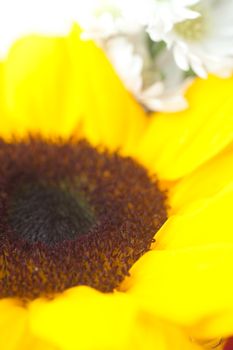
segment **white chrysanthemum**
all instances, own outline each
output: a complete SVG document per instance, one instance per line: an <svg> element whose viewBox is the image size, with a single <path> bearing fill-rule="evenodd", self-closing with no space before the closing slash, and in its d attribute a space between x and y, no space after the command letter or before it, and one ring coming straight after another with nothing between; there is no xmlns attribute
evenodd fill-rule
<svg viewBox="0 0 233 350"><path fill-rule="evenodd" d="M107 41L103 47L107 54L116 71L124 83L127 89L131 91L134 95L138 95L142 88L143 83L142 79L143 61L142 56L135 52L133 44L128 41L126 37L116 37Z"/></svg>
<svg viewBox="0 0 233 350"><path fill-rule="evenodd" d="M188 78L184 79L182 72L175 63L174 59L170 53L164 50L156 59L157 66L157 70L160 71L163 78L159 81L156 81L148 87L141 91L139 97L139 101L144 105L151 111L174 112L186 109L188 105L187 101L184 95L188 87L192 83L192 78Z"/></svg>
<svg viewBox="0 0 233 350"><path fill-rule="evenodd" d="M124 10L125 6L124 7L125 0L85 0L87 1L85 5L80 12L80 14L76 13L76 19L82 27L84 31L83 38L89 38L97 40L97 41L102 40L120 33L131 33L137 31L138 27L138 23L133 20L130 16L128 17L125 16L126 14Z"/></svg>
<svg viewBox="0 0 233 350"><path fill-rule="evenodd" d="M184 97L184 92L187 86L187 80L184 81L183 73L177 66L174 61L172 54L166 50L162 50L153 59L150 55L150 51L147 45L146 37L142 31L135 36L119 37L112 38L105 42L103 47L121 79L127 88L145 108L151 111L174 111L181 110L187 107L187 102Z"/></svg>
<svg viewBox="0 0 233 350"><path fill-rule="evenodd" d="M107 0L94 0L89 2L89 6L85 6L82 10L83 14L81 18L78 18L78 21L81 25L84 31L83 38L90 38L99 40L100 39L104 39L108 37L116 34L120 29L122 25L122 16L121 12L120 7L116 5L115 1Z"/></svg>
<svg viewBox="0 0 233 350"><path fill-rule="evenodd" d="M186 20L175 25L170 32L166 33L163 38L172 50L176 62L181 69L186 70L190 68L198 75L205 78L209 72L222 77L226 77L232 74L233 68L233 1L229 0L202 0L196 8L200 12L200 17L192 20ZM150 32L152 38L154 33Z"/></svg>
<svg viewBox="0 0 233 350"><path fill-rule="evenodd" d="M137 21L147 27L147 29L151 36L152 40L159 41L163 39L164 35L172 29L175 24L184 20L197 18L199 16L198 12L194 11L190 7L198 3L201 0L146 0L140 1L130 0L126 0L124 5L123 10L127 18L133 17L135 21Z"/></svg>

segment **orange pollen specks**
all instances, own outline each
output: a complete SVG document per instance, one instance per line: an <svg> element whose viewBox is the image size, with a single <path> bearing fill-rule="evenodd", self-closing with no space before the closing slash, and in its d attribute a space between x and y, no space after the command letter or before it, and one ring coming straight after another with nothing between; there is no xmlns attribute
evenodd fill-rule
<svg viewBox="0 0 233 350"><path fill-rule="evenodd" d="M145 169L130 158L121 157L118 153L111 153L93 148L86 141L48 143L42 139L33 137L26 141L14 142L10 144L0 141L0 223L1 230L0 241L0 297L15 296L26 299L32 299L42 295L49 296L76 285L87 285L109 293L120 284L136 260L149 249L154 236L166 219L165 196L158 188L156 179L149 177Z"/></svg>

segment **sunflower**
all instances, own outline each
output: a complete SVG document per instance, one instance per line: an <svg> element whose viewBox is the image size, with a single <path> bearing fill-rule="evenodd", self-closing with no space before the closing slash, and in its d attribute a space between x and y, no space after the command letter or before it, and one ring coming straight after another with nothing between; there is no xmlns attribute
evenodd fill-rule
<svg viewBox="0 0 233 350"><path fill-rule="evenodd" d="M79 29L75 26L67 38L28 36L17 41L0 67L0 107L1 111L0 142L0 224L1 228L0 283L0 344L2 350L47 350L190 349L222 347L225 339L233 333L233 285L230 278L233 265L233 251L231 207L233 193L232 172L233 107L231 101L233 81L209 77L205 82L197 79L187 93L191 109L175 114L156 114L149 117L124 89L104 55L91 41L81 41Z"/></svg>

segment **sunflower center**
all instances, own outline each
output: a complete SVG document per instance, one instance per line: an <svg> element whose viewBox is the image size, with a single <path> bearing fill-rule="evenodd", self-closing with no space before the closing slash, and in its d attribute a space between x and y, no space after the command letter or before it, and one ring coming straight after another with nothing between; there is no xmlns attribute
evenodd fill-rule
<svg viewBox="0 0 233 350"><path fill-rule="evenodd" d="M68 288L79 285L87 285L104 292L110 292L117 288L129 272L131 267L150 247L156 232L166 220L165 195L159 190L156 179L148 175L146 170L132 159L120 156L119 154L93 148L86 141L72 142L47 142L39 138L32 138L26 141L7 143L0 139L0 297L18 297L26 299L33 299L39 296L51 296Z"/></svg>
<svg viewBox="0 0 233 350"><path fill-rule="evenodd" d="M46 185L41 183L32 183L34 184L21 185L13 195L12 201L9 206L9 222L19 238L31 243L41 242L50 245L67 240L71 240L88 232L94 221L94 217L87 203L76 195L76 196L67 189L57 186Z"/></svg>

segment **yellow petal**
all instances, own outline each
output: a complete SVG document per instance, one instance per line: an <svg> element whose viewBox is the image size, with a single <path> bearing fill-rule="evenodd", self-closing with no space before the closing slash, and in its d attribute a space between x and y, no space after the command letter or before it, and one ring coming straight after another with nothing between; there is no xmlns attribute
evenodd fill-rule
<svg viewBox="0 0 233 350"><path fill-rule="evenodd" d="M2 299L0 302L0 349L5 350L56 350L58 349L43 340L35 338L29 331L28 326L28 313L26 308L19 304L17 300L9 299Z"/></svg>
<svg viewBox="0 0 233 350"><path fill-rule="evenodd" d="M188 350L199 350L203 348L197 343L199 342L194 341L184 329L180 328L173 324L164 320L165 319L160 320L155 318L151 313L145 311L141 311L137 317L136 324L135 328L133 330L133 334L132 341L128 349L133 350L179 350L183 349Z"/></svg>
<svg viewBox="0 0 233 350"><path fill-rule="evenodd" d="M102 51L91 41L80 41L80 30L75 25L70 35L66 38L45 37L32 35L17 41L10 51L4 65L3 72L0 76L0 81L3 81L6 109L8 116L3 125L11 125L10 132L19 135L24 135L29 132L41 133L45 136L52 136L69 137L74 131L82 129L82 136L88 137L91 142L104 144L110 148L118 148L124 146L124 151L135 149L135 144L147 125L147 118L141 107L133 99L125 89Z"/></svg>
<svg viewBox="0 0 233 350"><path fill-rule="evenodd" d="M19 346L24 340L26 330L27 320L27 313L25 309L18 305L16 301L6 299L2 299L0 302L0 348L6 350L19 350L20 348Z"/></svg>
<svg viewBox="0 0 233 350"><path fill-rule="evenodd" d="M175 185L171 186L169 193L169 203L171 207L171 212L175 213L188 205L196 200L214 195L221 190L228 184L232 181L233 177L233 145L231 144L230 146L214 158L209 161L188 176L185 177L179 181Z"/></svg>
<svg viewBox="0 0 233 350"><path fill-rule="evenodd" d="M0 108L1 122L0 133L1 137L3 137L7 138L8 136L14 128L14 119L10 118L9 114L8 114L6 102L6 98L5 94L6 94L5 88L5 84L4 73L5 67L3 62L0 62Z"/></svg>
<svg viewBox="0 0 233 350"><path fill-rule="evenodd" d="M160 230L155 237L156 241L153 248L160 249L173 249L183 247L192 247L198 245L205 245L205 244L225 242L233 243L233 234L232 236L233 228L232 213L233 193L233 184L232 182L217 194L215 196L200 200L193 203L185 209L177 214L170 217Z"/></svg>
<svg viewBox="0 0 233 350"><path fill-rule="evenodd" d="M72 114L69 107L69 116L66 115L66 111L69 106L69 80L72 73L70 68L68 51L65 38L53 38L31 35L20 40L12 47L4 64L4 75L6 107L9 115L12 121L12 132L18 135L23 135L29 131L32 132L41 133L45 136L52 135L68 136L71 132L78 121L79 114L77 110ZM4 123L8 123L7 119Z"/></svg>
<svg viewBox="0 0 233 350"><path fill-rule="evenodd" d="M194 83L190 88L187 95L190 107L185 111L174 114L155 114L151 122L150 128L145 136L143 141L139 148L139 156L144 157L144 162L160 175L161 179L173 180L188 174L222 150L233 140L233 107L232 100L233 78L227 79L222 79L210 76L207 80L196 79Z"/></svg>
<svg viewBox="0 0 233 350"><path fill-rule="evenodd" d="M211 339L232 334L233 308L233 282L231 277L233 266L233 244L215 245L203 247L169 251L152 251L144 255L133 267L131 271L131 277L125 282L124 287L128 293L140 300L141 305L152 312L157 316L177 323L186 327L193 336L200 339Z"/></svg>
<svg viewBox="0 0 233 350"><path fill-rule="evenodd" d="M113 69L103 52L94 45L92 41L79 41L79 29L75 25L70 36L70 51L72 63L73 79L72 89L82 104L83 116L83 124L84 134L89 140L95 144L103 143L111 149L122 147L126 150L130 151L134 149L139 137L141 136L148 122L147 117L140 106L126 90Z"/></svg>
<svg viewBox="0 0 233 350"><path fill-rule="evenodd" d="M32 303L30 307L30 324L32 331L35 335L52 343L65 350L82 349L97 349L101 350L118 349L124 349L125 345L129 345L129 339L131 327L135 318L136 310L134 305L126 295L122 294L117 294L107 295L85 287L79 287L67 291L63 294L50 302L39 300Z"/></svg>
<svg viewBox="0 0 233 350"><path fill-rule="evenodd" d="M121 349L130 350L171 350L169 349L179 350L182 348L188 350L198 350L199 348L195 343L191 342L187 334L183 330L178 328L171 323L162 321L155 318L148 312L139 310L133 299L122 293L107 294L103 294L86 287L77 287L66 292L52 301L36 300L30 307L30 324L32 332L43 339L48 340L63 350L79 349L98 350L117 350Z"/></svg>
<svg viewBox="0 0 233 350"><path fill-rule="evenodd" d="M24 344L18 349L17 350L52 350L60 350L59 348L54 346L40 339L33 338L28 341L27 340L27 345L24 345ZM28 336L31 337L31 335Z"/></svg>

